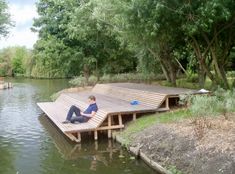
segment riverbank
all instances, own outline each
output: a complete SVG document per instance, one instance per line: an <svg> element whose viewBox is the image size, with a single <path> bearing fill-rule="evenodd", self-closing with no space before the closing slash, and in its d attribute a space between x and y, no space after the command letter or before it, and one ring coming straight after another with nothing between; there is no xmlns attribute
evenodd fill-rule
<svg viewBox="0 0 235 174"><path fill-rule="evenodd" d="M121 140L122 144L126 146L138 155L147 158L147 163L151 163L150 165L155 168L159 165L162 166L169 171L176 174L221 174L219 173L227 174L231 174L235 173L235 113L229 115L229 119L227 120L222 116L208 118L208 123L210 123L210 127L205 129L203 137L199 140L196 134L197 129L196 129L194 124L188 115L188 110L179 111L150 116L141 118L135 122L131 123L123 132L117 134L118 140Z"/></svg>

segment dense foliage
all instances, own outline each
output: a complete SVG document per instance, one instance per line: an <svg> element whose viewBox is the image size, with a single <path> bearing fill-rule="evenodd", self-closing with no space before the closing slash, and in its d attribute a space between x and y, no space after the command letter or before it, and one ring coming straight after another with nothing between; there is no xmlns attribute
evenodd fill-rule
<svg viewBox="0 0 235 174"><path fill-rule="evenodd" d="M151 53L153 57L159 60L164 73L169 82L175 85L176 75L177 69L181 68L185 73L185 69L192 67L194 71L198 73L200 84L203 88L206 75L215 84L227 88L229 87L226 75L226 69L231 61L231 57L230 55L235 43L235 39L234 35L235 31L235 5L232 0L221 1L217 0L203 1L184 1L178 0L174 1L168 0L138 0L130 1L122 0L115 4L114 5L113 1L105 2L110 4L106 11L102 8L101 15L106 17L105 14L109 14L110 7L113 7L114 15L112 16L121 17L121 23L125 25L121 30L125 31L129 35L128 39L138 44L143 48ZM120 23L119 19L118 22L115 23Z"/></svg>
<svg viewBox="0 0 235 174"><path fill-rule="evenodd" d="M8 5L5 0L0 0L0 37L4 36L2 37L4 37L8 34L9 30L9 28L13 25L11 21L10 20L10 15L8 11Z"/></svg>
<svg viewBox="0 0 235 174"><path fill-rule="evenodd" d="M119 41L116 33L111 31L108 26L93 17L93 13L95 4L88 2L69 0L60 1L46 0L41 0L37 5L40 17L34 21L34 26L33 30L39 31L40 40L35 44L34 54L36 62L33 73L35 76L56 77L68 77L81 74L87 78L92 74L98 75L106 73L118 73L134 71L136 67L137 60L131 51L127 49L127 45Z"/></svg>
<svg viewBox="0 0 235 174"><path fill-rule="evenodd" d="M163 73L168 82L172 85L176 85L177 77L182 74L187 76L187 80L199 83L200 87L204 87L207 78L211 81L213 86L220 86L226 88L230 88L232 83L228 82L227 72L233 70L235 66L235 3L231 0L226 0L222 1L218 0L185 1L179 0L122 0L118 1L110 0L64 0L60 1L52 0L40 0L37 4L37 8L39 16L34 22L32 30L39 33L39 39L34 46L32 64L29 74L34 77L45 77L49 78L58 77L62 77L83 76L87 81L92 74L98 78L107 74L116 74L129 72L134 73L154 74L157 75ZM23 69L17 69L18 73L22 73ZM16 58L15 66L19 64Z"/></svg>
<svg viewBox="0 0 235 174"><path fill-rule="evenodd" d="M167 79L172 85L176 85L177 74L180 72L190 76L194 73L198 74L198 81L201 87L203 87L207 76L213 83L213 85L220 85L229 89L229 84L226 76L226 72L229 68L233 67L234 61L232 54L235 42L235 4L230 0L222 1L216 0L204 1L136 0L130 1L122 0L118 1L110 0L88 0L84 1L66 0L61 1L47 0L40 0L37 6L40 17L34 21L34 30L39 31L40 39L35 46L35 55L36 65L33 72L50 77L57 76L70 76L83 74L87 80L91 74L98 76L109 73L120 73L132 71L138 71L146 73L158 73L162 71Z"/></svg>
<svg viewBox="0 0 235 174"><path fill-rule="evenodd" d="M31 51L27 49L24 47L10 47L0 50L0 62L1 66L0 71L0 76L25 76L29 77L31 74L32 69L33 65L34 61L33 63L32 55Z"/></svg>

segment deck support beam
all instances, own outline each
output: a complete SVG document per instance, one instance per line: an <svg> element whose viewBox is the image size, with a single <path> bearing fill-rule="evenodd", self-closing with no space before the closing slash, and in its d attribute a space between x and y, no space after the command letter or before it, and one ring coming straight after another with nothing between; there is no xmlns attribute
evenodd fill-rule
<svg viewBox="0 0 235 174"><path fill-rule="evenodd" d="M77 142L81 142L81 133L79 131L77 134Z"/></svg>
<svg viewBox="0 0 235 174"><path fill-rule="evenodd" d="M76 137L75 133L70 133L65 133L65 135L73 141L77 142L78 143L82 142L81 141L81 137L80 132L78 132L76 133L77 135Z"/></svg>
<svg viewBox="0 0 235 174"><path fill-rule="evenodd" d="M133 121L136 121L136 113L133 113Z"/></svg>
<svg viewBox="0 0 235 174"><path fill-rule="evenodd" d="M108 128L109 126L108 133L108 138L111 138L112 137L112 133L111 129L112 125L112 117L110 114L108 117Z"/></svg>
<svg viewBox="0 0 235 174"><path fill-rule="evenodd" d="M98 131L96 129L94 132L94 139L95 141L98 140Z"/></svg>
<svg viewBox="0 0 235 174"><path fill-rule="evenodd" d="M167 96L165 103L166 101L166 108L169 109L169 98Z"/></svg>
<svg viewBox="0 0 235 174"><path fill-rule="evenodd" d="M95 150L98 151L98 143L99 142L95 141Z"/></svg>
<svg viewBox="0 0 235 174"><path fill-rule="evenodd" d="M118 118L119 126L124 127L122 119L122 115L120 114L118 114ZM122 130L122 128L119 129Z"/></svg>
<svg viewBox="0 0 235 174"><path fill-rule="evenodd" d="M122 117L120 113L118 116L119 127L121 124L122 126Z"/></svg>

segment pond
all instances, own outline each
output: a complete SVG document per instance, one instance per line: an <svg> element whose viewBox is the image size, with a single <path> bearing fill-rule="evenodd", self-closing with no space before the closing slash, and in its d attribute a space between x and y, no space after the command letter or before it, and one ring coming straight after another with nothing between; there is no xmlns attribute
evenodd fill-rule
<svg viewBox="0 0 235 174"><path fill-rule="evenodd" d="M130 154L118 144L106 138L101 139L96 143L92 138L84 141L80 144L73 143L66 138L42 112L36 105L37 102L45 101L49 101L52 94L64 88L68 87L68 80L61 79L59 80L46 80L24 79L7 79L14 84L13 89L5 90L0 90L0 174L85 174L95 173L100 174L118 174L122 173L131 174L139 174L146 173L153 174L155 172L140 160L134 159L131 154Z"/></svg>

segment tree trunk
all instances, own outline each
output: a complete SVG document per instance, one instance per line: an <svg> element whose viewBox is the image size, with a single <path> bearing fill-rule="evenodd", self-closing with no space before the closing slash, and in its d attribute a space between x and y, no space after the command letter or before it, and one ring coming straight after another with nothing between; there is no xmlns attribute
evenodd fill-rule
<svg viewBox="0 0 235 174"><path fill-rule="evenodd" d="M167 81L170 82L170 78L168 73L164 65L161 63L161 67L164 75L165 75Z"/></svg>
<svg viewBox="0 0 235 174"><path fill-rule="evenodd" d="M160 50L159 53L160 54L155 53L152 49L148 48L149 51L154 57L159 59L160 61L163 72L167 80L172 86L176 86L176 76L177 70L176 65L178 64L174 61L176 60L172 58L170 54L172 53L166 45L163 45Z"/></svg>
<svg viewBox="0 0 235 174"><path fill-rule="evenodd" d="M84 65L83 68L83 73L86 80L86 84L88 85L89 81L89 75L90 77L89 70L89 69L87 65Z"/></svg>
<svg viewBox="0 0 235 174"><path fill-rule="evenodd" d="M222 65L218 63L218 59L215 52L215 49L211 48L210 51L211 49L212 60L213 58L214 69L217 76L217 84L226 89L230 88L229 87L228 81L227 80L225 71L223 65Z"/></svg>
<svg viewBox="0 0 235 174"><path fill-rule="evenodd" d="M202 67L200 66L202 65L199 65L198 76L198 81L199 79L198 83L199 81L199 86L200 88L204 88L205 86L206 74Z"/></svg>
<svg viewBox="0 0 235 174"><path fill-rule="evenodd" d="M205 53L203 54L200 49L199 45L197 41L194 37L191 38L193 39L192 46L194 50L195 54L195 55L198 61L199 66L206 74L210 79L214 84L214 82L216 79L210 71L210 67L208 67L205 61L207 54Z"/></svg>

